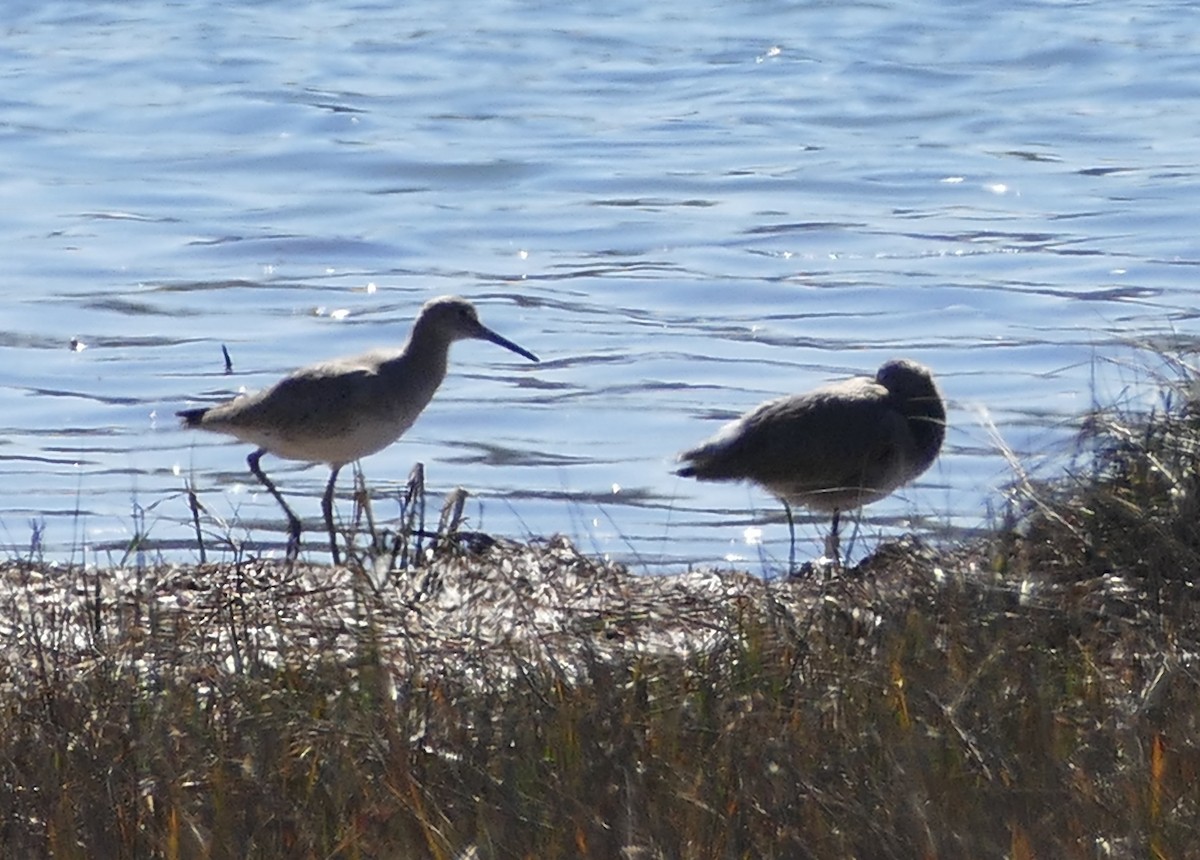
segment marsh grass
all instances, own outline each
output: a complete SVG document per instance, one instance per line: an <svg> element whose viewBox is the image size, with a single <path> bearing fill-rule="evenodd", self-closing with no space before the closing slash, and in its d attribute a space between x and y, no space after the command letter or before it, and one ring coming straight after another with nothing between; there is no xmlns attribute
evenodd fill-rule
<svg viewBox="0 0 1200 860"><path fill-rule="evenodd" d="M1200 856L1200 650L1195 483L1200 426L1189 403L1172 393L1147 415L1121 409L1093 416L1085 429L1096 459L1055 484L1018 483L1007 524L985 541L931 548L911 539L888 543L838 580L772 582L730 572L643 577L579 554L562 539L524 544L456 538L462 523L451 510L432 539L413 518L388 540L362 541L392 558L383 578L362 575L380 556L364 554L358 568L289 567L243 555L233 563L107 571L15 560L4 569L0 599L0 843L5 857L206 858L1123 858Z"/></svg>

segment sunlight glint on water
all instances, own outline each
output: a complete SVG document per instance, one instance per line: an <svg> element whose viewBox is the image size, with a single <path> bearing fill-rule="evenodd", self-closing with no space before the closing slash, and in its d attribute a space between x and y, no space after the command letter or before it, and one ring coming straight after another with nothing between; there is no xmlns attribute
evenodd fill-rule
<svg viewBox="0 0 1200 860"><path fill-rule="evenodd" d="M456 345L447 384L405 440L362 464L385 517L415 460L425 462L431 490L470 489L473 525L512 537L565 532L587 550L618 556L651 571L715 562L771 571L787 561L787 530L777 503L755 488L685 483L669 474L674 455L757 402L909 356L934 368L951 409L943 458L913 486L865 511L858 551L901 529L951 533L984 525L1011 474L987 423L1032 467L1053 474L1072 453L1079 414L1149 382L1120 344L1165 333L1189 343L1195 332L1195 95L1200 89L1195 10L1172 3L1117 7L973 6L963 15L917 5L629 4L596 8L486 1L465 15L385 4L10 4L2 45L7 64L3 232L7 257L0 370L5 429L0 465L9 491L0 524L11 553L26 553L35 531L51 557L117 558L140 521L167 557L192 558L186 482L232 538L281 547L283 523L245 470L245 448L177 430L173 411L265 385L298 364L400 341L424 299L447 292L467 295L491 324L544 358L533 374L477 345ZM277 462L271 470L303 516L316 525L324 470ZM816 516L799 527L800 556L818 554L826 525ZM222 343L236 371L223 375Z"/></svg>

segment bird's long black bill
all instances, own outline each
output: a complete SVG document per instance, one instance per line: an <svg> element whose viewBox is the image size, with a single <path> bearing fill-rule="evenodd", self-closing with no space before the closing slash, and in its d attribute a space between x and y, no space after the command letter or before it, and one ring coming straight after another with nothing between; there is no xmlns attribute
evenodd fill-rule
<svg viewBox="0 0 1200 860"><path fill-rule="evenodd" d="M534 362L539 362L540 360L537 356L504 337L489 329L481 325L479 333L480 338L484 339L503 347L528 359Z"/></svg>

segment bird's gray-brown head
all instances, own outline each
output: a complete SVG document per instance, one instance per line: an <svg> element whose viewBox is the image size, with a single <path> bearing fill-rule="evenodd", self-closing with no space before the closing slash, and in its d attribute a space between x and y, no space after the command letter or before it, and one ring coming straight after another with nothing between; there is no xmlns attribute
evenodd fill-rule
<svg viewBox="0 0 1200 860"><path fill-rule="evenodd" d="M877 371L876 382L887 390L907 419L921 460L921 472L935 459L944 441L946 422L945 406L929 369L913 361L900 359L886 362Z"/></svg>
<svg viewBox="0 0 1200 860"><path fill-rule="evenodd" d="M539 361L537 356L483 325L474 306L465 299L455 296L441 296L425 303L414 325L413 340L428 338L439 340L447 344L456 340L471 339L485 340L494 343L535 362Z"/></svg>

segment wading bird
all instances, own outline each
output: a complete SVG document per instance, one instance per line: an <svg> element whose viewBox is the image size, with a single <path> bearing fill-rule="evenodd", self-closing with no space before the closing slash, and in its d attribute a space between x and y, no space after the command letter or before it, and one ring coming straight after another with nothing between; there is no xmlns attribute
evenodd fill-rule
<svg viewBox="0 0 1200 860"><path fill-rule="evenodd" d="M481 324L474 306L460 297L434 298L422 307L406 344L401 349L383 349L304 366L268 388L212 406L178 411L184 426L223 433L257 447L246 459L252 472L283 508L288 521L288 559L297 557L302 524L258 462L268 452L287 459L326 463L332 471L321 503L335 565L340 561L332 513L335 482L341 467L383 449L403 435L428 404L446 375L449 346L456 340L486 339L537 363L538 357Z"/></svg>
<svg viewBox="0 0 1200 860"><path fill-rule="evenodd" d="M795 541L792 504L832 514L832 529L826 552L838 563L838 529L840 513L881 499L926 471L938 455L945 435L945 406L928 368L906 359L883 363L874 377L855 377L802 393L768 401L723 427L714 437L680 455L678 475L705 481L753 481L782 500L787 516L791 541L790 565L794 571Z"/></svg>

